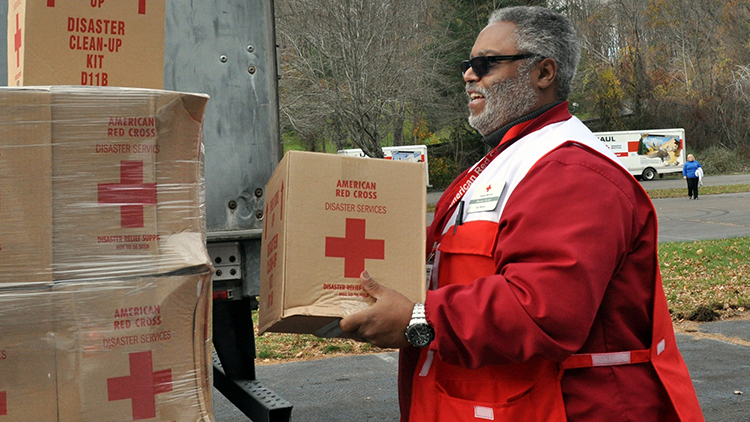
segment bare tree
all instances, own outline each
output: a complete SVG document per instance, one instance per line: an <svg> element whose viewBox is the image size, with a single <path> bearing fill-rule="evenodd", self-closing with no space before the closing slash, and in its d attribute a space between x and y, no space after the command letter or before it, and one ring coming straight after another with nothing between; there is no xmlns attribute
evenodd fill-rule
<svg viewBox="0 0 750 422"><path fill-rule="evenodd" d="M392 132L395 142L400 142L406 114L419 108L414 104L430 98L434 90L430 88L432 47L436 41L429 2L406 0L277 0L277 29L281 46L282 76L280 83L280 104L288 125L306 138L329 138L338 149L349 140L371 157L383 157L381 145L387 135Z"/></svg>

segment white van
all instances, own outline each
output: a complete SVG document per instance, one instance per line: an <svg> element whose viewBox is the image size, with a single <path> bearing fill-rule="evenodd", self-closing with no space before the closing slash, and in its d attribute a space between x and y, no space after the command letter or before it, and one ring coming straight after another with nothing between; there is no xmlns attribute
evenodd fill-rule
<svg viewBox="0 0 750 422"><path fill-rule="evenodd" d="M383 147L384 159L418 162L424 162L425 166L427 187L431 187L429 180L429 173L427 155L427 145L409 145L407 146L401 146ZM363 157L367 157L360 148L356 148L354 149L346 149L337 151L339 155Z"/></svg>
<svg viewBox="0 0 750 422"><path fill-rule="evenodd" d="M681 128L662 129L635 131L598 132L594 133L601 141L611 149L633 175L642 180L651 180L669 173L681 173L686 160L685 143L685 131Z"/></svg>

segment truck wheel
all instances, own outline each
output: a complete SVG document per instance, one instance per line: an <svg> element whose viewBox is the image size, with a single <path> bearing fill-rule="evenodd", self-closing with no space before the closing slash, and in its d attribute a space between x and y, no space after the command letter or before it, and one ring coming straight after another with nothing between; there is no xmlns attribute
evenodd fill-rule
<svg viewBox="0 0 750 422"><path fill-rule="evenodd" d="M650 167L645 169L644 170L642 174L642 179L647 181L654 180L657 174L656 170Z"/></svg>

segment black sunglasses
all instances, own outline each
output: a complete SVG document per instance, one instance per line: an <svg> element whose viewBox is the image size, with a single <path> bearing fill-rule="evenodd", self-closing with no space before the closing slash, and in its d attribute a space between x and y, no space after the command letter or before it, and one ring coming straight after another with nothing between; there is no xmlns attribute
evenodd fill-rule
<svg viewBox="0 0 750 422"><path fill-rule="evenodd" d="M491 63L505 61L513 61L531 58L536 56L535 54L528 53L524 54L489 56L478 56L471 59L462 61L461 63L462 75L471 67L473 70L475 75L480 78L488 74L490 70Z"/></svg>

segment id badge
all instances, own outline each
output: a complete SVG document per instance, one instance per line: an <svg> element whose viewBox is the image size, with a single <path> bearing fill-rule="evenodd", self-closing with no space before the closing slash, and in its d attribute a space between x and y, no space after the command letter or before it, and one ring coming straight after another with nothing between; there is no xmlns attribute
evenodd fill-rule
<svg viewBox="0 0 750 422"><path fill-rule="evenodd" d="M495 182L489 183L483 186L481 185L476 186L468 207L467 213L491 211L495 209L505 189L506 183L504 182Z"/></svg>

